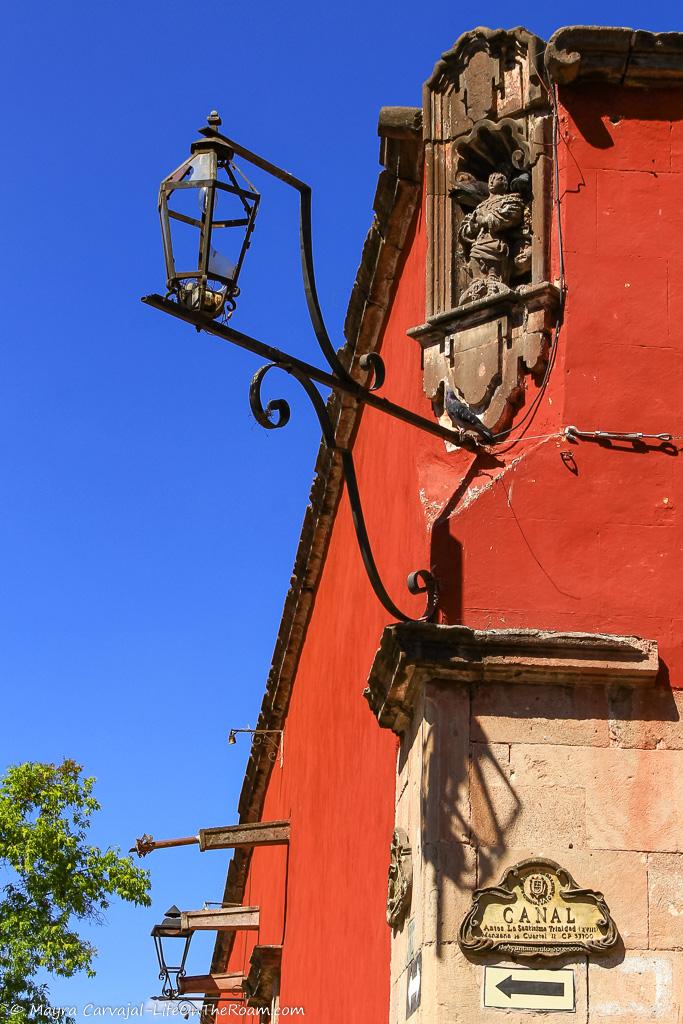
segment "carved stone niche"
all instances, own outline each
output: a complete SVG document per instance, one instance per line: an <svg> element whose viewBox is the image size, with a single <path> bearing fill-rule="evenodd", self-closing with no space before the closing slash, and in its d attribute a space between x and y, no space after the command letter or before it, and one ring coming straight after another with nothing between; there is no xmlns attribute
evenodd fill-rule
<svg viewBox="0 0 683 1024"><path fill-rule="evenodd" d="M560 290L550 282L550 224L552 209L552 121L547 88L541 78L543 42L522 28L507 32L480 28L466 34L439 61L424 88L423 109L425 152L427 239L426 322L408 331L423 347L424 388L439 418L449 425L444 413L444 388L448 384L494 433L507 429L524 400L529 375L538 387L546 368L560 301Z"/></svg>

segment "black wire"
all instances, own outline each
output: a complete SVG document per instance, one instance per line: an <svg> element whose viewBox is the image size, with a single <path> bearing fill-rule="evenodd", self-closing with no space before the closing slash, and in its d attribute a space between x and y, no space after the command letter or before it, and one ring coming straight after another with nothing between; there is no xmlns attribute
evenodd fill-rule
<svg viewBox="0 0 683 1024"><path fill-rule="evenodd" d="M555 326L548 362L538 393L520 421L509 428L494 435L496 439L509 435L512 431L521 428L534 412L543 396L555 363L561 328L563 321L566 293L566 285L563 234L562 230L558 157L558 143L559 127L557 86L553 85L553 93L547 90L551 103L553 113L552 128L552 151L554 178L554 203L556 216L560 281L560 300L557 322ZM521 436L512 440L506 449L498 450L500 454L504 454L523 438Z"/></svg>

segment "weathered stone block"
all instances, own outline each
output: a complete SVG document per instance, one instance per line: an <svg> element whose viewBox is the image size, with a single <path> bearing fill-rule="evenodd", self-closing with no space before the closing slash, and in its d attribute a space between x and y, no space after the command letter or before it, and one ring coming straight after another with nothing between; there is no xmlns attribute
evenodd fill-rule
<svg viewBox="0 0 683 1024"><path fill-rule="evenodd" d="M583 747L579 748L531 746L511 747L510 781L516 792L528 787L543 792L539 787L573 784L585 791L586 845L591 849L655 852L683 852L683 821L678 810L683 799L683 750L647 750Z"/></svg>
<svg viewBox="0 0 683 1024"><path fill-rule="evenodd" d="M649 915L650 949L683 949L683 854L651 854L648 859Z"/></svg>
<svg viewBox="0 0 683 1024"><path fill-rule="evenodd" d="M471 836L473 844L502 850L506 847L536 845L544 839L562 847L571 845L580 846L585 844L586 830L584 789L574 786L552 785L544 787L503 784L489 787L473 782L471 793Z"/></svg>
<svg viewBox="0 0 683 1024"><path fill-rule="evenodd" d="M457 941L460 926L471 904L472 893L476 887L476 850L468 844L449 842L440 843L423 847L425 878L422 933L425 941L434 941L438 944Z"/></svg>
<svg viewBox="0 0 683 1024"><path fill-rule="evenodd" d="M466 959L456 944L448 944L438 951L433 947L423 948L423 1015L420 1019L420 1024L471 1024L475 1022L495 1022L503 1020L508 1024L529 1024L530 1016L529 1011L509 1010L483 1007L483 995L484 966ZM585 960L582 958L567 964L575 973L576 1012L572 1017L572 1024L579 1024L587 1021L587 972ZM544 1021L567 1021L567 1014L549 1012L542 1015ZM510 961L498 960L499 965L509 963L510 968L519 966Z"/></svg>
<svg viewBox="0 0 683 1024"><path fill-rule="evenodd" d="M597 961L589 963L590 1019L592 1024L605 1024L616 1021L620 1024L640 1024L645 1020L656 1020L662 1024L680 1024L680 966L674 954L632 951L627 953L621 963L617 955L605 961Z"/></svg>
<svg viewBox="0 0 683 1024"><path fill-rule="evenodd" d="M607 698L604 687L549 686L493 684L487 687L478 687L473 697L472 710L472 740L480 742L579 745L609 746L609 739Z"/></svg>
<svg viewBox="0 0 683 1024"><path fill-rule="evenodd" d="M680 718L683 711L683 691L675 690L663 686L651 689L647 695L634 688L614 688L609 694L610 721L609 725L611 743L620 747L648 749L683 749L683 723Z"/></svg>
<svg viewBox="0 0 683 1024"><path fill-rule="evenodd" d="M508 744L502 743L472 743L470 747L470 784L489 787L507 783L509 776L510 748Z"/></svg>
<svg viewBox="0 0 683 1024"><path fill-rule="evenodd" d="M683 751L655 750L622 750L613 749L586 751L586 822L588 846L595 849L633 850L655 852L683 852L683 820L679 811L683 800Z"/></svg>
<svg viewBox="0 0 683 1024"><path fill-rule="evenodd" d="M468 841L470 809L468 768L469 764L469 733L470 699L467 688L429 684L426 690L423 732L422 796L424 805L423 843L435 843L441 840Z"/></svg>

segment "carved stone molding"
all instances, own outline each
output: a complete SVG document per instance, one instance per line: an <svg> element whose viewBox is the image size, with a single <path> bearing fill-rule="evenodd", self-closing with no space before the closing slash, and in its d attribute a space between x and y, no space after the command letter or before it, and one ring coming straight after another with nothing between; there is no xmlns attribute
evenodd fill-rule
<svg viewBox="0 0 683 1024"><path fill-rule="evenodd" d="M550 341L559 305L559 293L549 280L549 245L551 198L551 120L546 88L541 80L544 42L522 28L507 32L481 28L463 35L437 64L423 91L427 239L426 322L408 331L423 347L424 388L437 416L448 425L443 409L444 386L449 385L494 434L509 428L522 402L529 375L539 384L547 364Z"/></svg>
<svg viewBox="0 0 683 1024"><path fill-rule="evenodd" d="M401 736L412 719L414 703L422 685L432 679L468 684L493 682L565 684L620 684L626 686L650 685L655 682L659 666L657 642L636 637L583 633L564 633L531 629L515 630L473 630L464 626L448 626L426 623L400 623L385 628L370 673L365 695L380 724Z"/></svg>
<svg viewBox="0 0 683 1024"><path fill-rule="evenodd" d="M243 983L243 988L248 1006L270 1009L272 1001L279 989L279 981L281 965L282 951L282 945L256 945L251 954L249 972Z"/></svg>
<svg viewBox="0 0 683 1024"><path fill-rule="evenodd" d="M410 905L412 886L412 853L407 834L402 828L396 828L393 834L390 851L390 863L388 871L387 921L390 926L395 927L400 925L409 909Z"/></svg>
<svg viewBox="0 0 683 1024"><path fill-rule="evenodd" d="M677 85L683 84L683 33L656 33L619 27L569 26L557 30L549 40L545 54L545 62L549 77L560 85L582 81L596 81L623 86L649 87Z"/></svg>

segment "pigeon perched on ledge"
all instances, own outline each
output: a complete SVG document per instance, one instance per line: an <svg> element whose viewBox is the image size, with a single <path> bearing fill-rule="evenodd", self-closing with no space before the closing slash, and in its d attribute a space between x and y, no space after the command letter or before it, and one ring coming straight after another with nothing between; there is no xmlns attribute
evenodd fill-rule
<svg viewBox="0 0 683 1024"><path fill-rule="evenodd" d="M445 408L454 426L467 430L474 431L488 444L494 444L494 436L475 414L470 410L468 406L459 400L451 388L446 388L444 399Z"/></svg>

